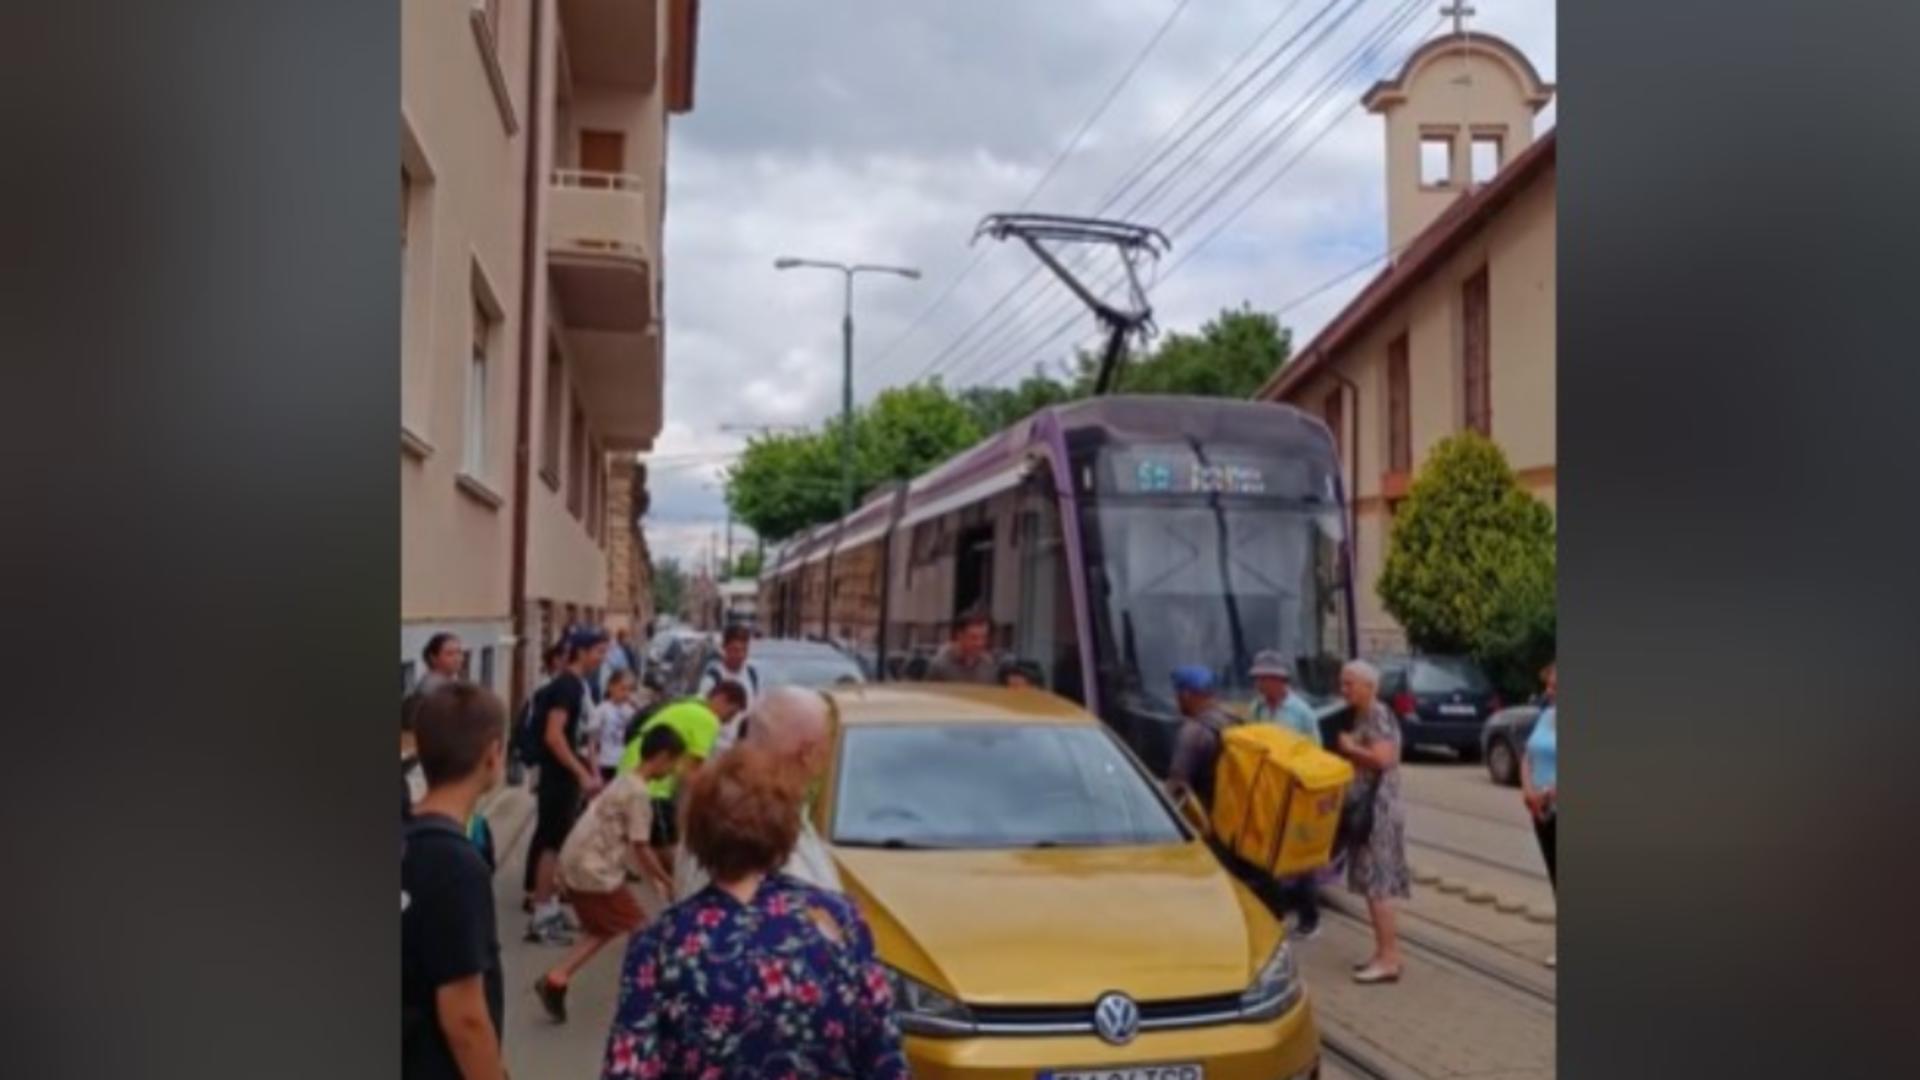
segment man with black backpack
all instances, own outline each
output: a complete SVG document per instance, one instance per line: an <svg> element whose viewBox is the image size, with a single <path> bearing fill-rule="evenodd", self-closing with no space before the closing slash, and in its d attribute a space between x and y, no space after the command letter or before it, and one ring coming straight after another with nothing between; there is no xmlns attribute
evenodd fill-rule
<svg viewBox="0 0 1920 1080"><path fill-rule="evenodd" d="M489 690L455 682L426 694L412 712L415 745L427 789L403 827L401 908L403 1077L412 1080L427 1078L504 1079L501 1044L504 998L490 869L465 828L481 796L499 784L504 772L505 708Z"/></svg>
<svg viewBox="0 0 1920 1080"><path fill-rule="evenodd" d="M533 747L540 770L536 794L536 821L528 857L535 863L533 906L525 940L536 943L570 944L556 886L556 858L582 804L604 785L598 772L578 752L581 724L593 698L587 681L603 660L608 643L603 633L584 629L572 632L567 639L565 668L535 696L533 717L538 727L538 744Z"/></svg>

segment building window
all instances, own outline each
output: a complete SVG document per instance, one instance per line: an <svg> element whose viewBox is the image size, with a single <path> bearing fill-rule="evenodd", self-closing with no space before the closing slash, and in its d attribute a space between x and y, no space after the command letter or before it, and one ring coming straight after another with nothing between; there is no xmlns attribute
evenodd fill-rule
<svg viewBox="0 0 1920 1080"><path fill-rule="evenodd" d="M477 295L472 305L469 367L467 383L465 436L463 470L474 480L485 480L488 468L487 449L490 434L488 389L491 353L496 335L496 320Z"/></svg>
<svg viewBox="0 0 1920 1080"><path fill-rule="evenodd" d="M1409 345L1407 335L1403 333L1389 345L1387 363L1387 397L1388 471L1398 473L1410 472L1412 462L1411 441Z"/></svg>
<svg viewBox="0 0 1920 1080"><path fill-rule="evenodd" d="M550 343L545 363L542 442L540 471L543 479L552 490L560 490L561 449L564 431L565 402L564 371L563 360L558 350Z"/></svg>
<svg viewBox="0 0 1920 1080"><path fill-rule="evenodd" d="M1499 134L1475 134L1471 140L1470 156L1471 182L1476 185L1488 183L1493 179L1502 164L1503 139Z"/></svg>
<svg viewBox="0 0 1920 1080"><path fill-rule="evenodd" d="M479 684L490 689L494 686L495 672L495 647L490 646L480 650L480 667Z"/></svg>
<svg viewBox="0 0 1920 1080"><path fill-rule="evenodd" d="M1426 134L1421 137L1419 148L1420 183L1423 187L1443 188L1452 185L1453 153L1453 137L1448 134Z"/></svg>
<svg viewBox="0 0 1920 1080"><path fill-rule="evenodd" d="M576 519L582 519L585 509L587 437L584 413L576 399L572 407L569 435L569 462L567 486L567 508Z"/></svg>
<svg viewBox="0 0 1920 1080"><path fill-rule="evenodd" d="M1490 355L1490 305L1488 272L1483 267L1462 285L1462 381L1465 427L1491 437Z"/></svg>
<svg viewBox="0 0 1920 1080"><path fill-rule="evenodd" d="M413 691L416 681L416 673L417 669L416 662L411 660L405 660L400 663L401 683L401 693L403 697Z"/></svg>

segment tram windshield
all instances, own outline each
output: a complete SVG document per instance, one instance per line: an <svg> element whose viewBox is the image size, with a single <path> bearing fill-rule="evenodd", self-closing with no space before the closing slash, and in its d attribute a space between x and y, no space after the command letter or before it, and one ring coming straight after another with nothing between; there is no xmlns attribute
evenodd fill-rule
<svg viewBox="0 0 1920 1080"><path fill-rule="evenodd" d="M1096 606L1101 608L1102 665L1123 692L1156 700L1171 709L1171 671L1185 664L1211 668L1226 700L1244 699L1253 693L1247 670L1256 652L1276 649L1293 664L1295 689L1317 704L1331 700L1347 649L1341 514L1330 490L1297 461L1225 463L1197 454L1168 466L1166 457L1110 451L1107 492L1096 497L1087 513Z"/></svg>

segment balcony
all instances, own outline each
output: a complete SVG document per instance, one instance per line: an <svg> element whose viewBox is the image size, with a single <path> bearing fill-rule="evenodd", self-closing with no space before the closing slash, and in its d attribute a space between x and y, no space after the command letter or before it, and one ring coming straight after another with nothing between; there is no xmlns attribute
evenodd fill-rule
<svg viewBox="0 0 1920 1080"><path fill-rule="evenodd" d="M558 168L551 176L548 191L548 269L556 305L554 327L564 334L570 357L589 393L582 396L593 425L613 451L648 449L660 426L660 353L651 250L651 202L635 175Z"/></svg>
<svg viewBox="0 0 1920 1080"><path fill-rule="evenodd" d="M652 90L658 77L660 8L668 0L561 0L559 11L568 62L573 78L583 83L644 93Z"/></svg>

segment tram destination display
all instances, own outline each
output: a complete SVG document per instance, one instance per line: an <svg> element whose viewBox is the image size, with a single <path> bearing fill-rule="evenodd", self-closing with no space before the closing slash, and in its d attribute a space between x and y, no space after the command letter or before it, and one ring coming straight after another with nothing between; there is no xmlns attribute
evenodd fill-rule
<svg viewBox="0 0 1920 1080"><path fill-rule="evenodd" d="M1301 459L1249 453L1233 449L1214 451L1204 447L1199 451L1188 445L1113 448L1106 451L1105 491L1119 495L1168 496L1212 495L1276 497L1290 499L1332 498L1331 478Z"/></svg>

